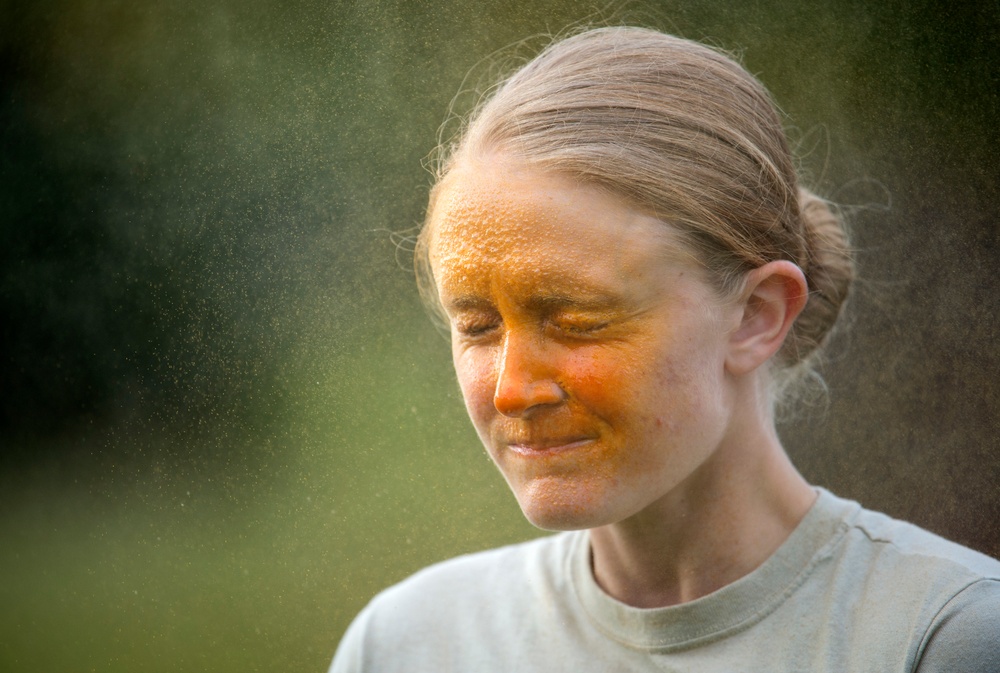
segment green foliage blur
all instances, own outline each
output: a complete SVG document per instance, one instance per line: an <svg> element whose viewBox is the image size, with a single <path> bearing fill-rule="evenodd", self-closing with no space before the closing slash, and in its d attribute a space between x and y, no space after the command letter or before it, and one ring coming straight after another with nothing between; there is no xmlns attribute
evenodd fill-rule
<svg viewBox="0 0 1000 673"><path fill-rule="evenodd" d="M466 421L447 346L419 306L406 245L392 235L420 224L431 175L423 168L454 95L490 72L496 50L527 56L550 35L579 24L642 23L734 51L769 86L785 112L807 182L847 207L864 279L826 371L829 401L788 420L782 429L790 452L809 479L995 555L1000 553L1000 454L994 419L1000 405L997 299L1000 289L997 137L1000 13L995 2L943 7L935 3L798 2L637 0L617 3L297 0L219 1L11 0L0 4L0 346L0 635L0 671L324 671L348 622L377 591L438 559L541 535L525 522Z"/></svg>

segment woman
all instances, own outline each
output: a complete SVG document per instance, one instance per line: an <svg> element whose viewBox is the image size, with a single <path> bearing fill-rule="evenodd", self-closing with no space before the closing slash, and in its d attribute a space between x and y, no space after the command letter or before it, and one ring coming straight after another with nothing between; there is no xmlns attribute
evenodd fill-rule
<svg viewBox="0 0 1000 673"><path fill-rule="evenodd" d="M557 42L506 81L478 112L442 167L417 249L424 292L450 326L455 368L470 418L529 521L558 535L439 564L382 593L359 615L341 643L332 671L625 670L727 671L1000 670L1000 563L809 485L789 462L774 428L773 405L804 372L831 330L847 295L853 269L841 224L821 200L799 187L779 118L764 88L735 62L703 46L643 28L604 28Z"/></svg>

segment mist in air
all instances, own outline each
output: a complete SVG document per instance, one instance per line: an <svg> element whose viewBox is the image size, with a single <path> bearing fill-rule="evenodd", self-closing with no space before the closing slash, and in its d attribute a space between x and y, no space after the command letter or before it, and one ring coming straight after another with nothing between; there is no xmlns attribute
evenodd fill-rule
<svg viewBox="0 0 1000 673"><path fill-rule="evenodd" d="M1000 555L1000 348L1000 167L996 121L1000 112L1000 8L917 3L904 10L840 1L780 7L747 2L634 0L603 9L578 3L356 2L102 2L6 2L0 10L0 384L0 670L245 671L323 670L350 619L377 591L435 560L535 536L474 436L451 370L449 348L420 307L406 246L393 236L420 223L431 178L424 166L455 93L491 74L489 55L516 42L583 22L647 24L739 53L783 108L807 184L845 207L862 276L823 370L829 394L787 416L781 430L788 451L810 481L995 556ZM534 39L509 54L529 57L545 40Z"/></svg>

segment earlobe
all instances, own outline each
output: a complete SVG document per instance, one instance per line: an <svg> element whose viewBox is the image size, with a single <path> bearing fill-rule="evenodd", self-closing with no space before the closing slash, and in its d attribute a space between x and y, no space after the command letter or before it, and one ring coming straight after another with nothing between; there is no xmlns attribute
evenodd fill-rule
<svg viewBox="0 0 1000 673"><path fill-rule="evenodd" d="M730 339L726 363L727 371L735 375L746 374L760 367L780 349L789 330L808 300L808 287L803 273L799 267L790 261L779 260L757 268L749 273L742 303L742 317L740 323Z"/></svg>

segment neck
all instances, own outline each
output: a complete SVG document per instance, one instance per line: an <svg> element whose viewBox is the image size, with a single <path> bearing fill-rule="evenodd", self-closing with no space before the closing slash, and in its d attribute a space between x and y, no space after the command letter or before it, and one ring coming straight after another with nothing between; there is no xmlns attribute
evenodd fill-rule
<svg viewBox="0 0 1000 673"><path fill-rule="evenodd" d="M784 542L814 502L816 493L790 463L770 420L755 434L739 433L743 443L725 443L683 483L648 508L623 521L591 530L594 576L604 591L618 600L638 608L661 607L691 601L715 591L756 569Z"/></svg>

